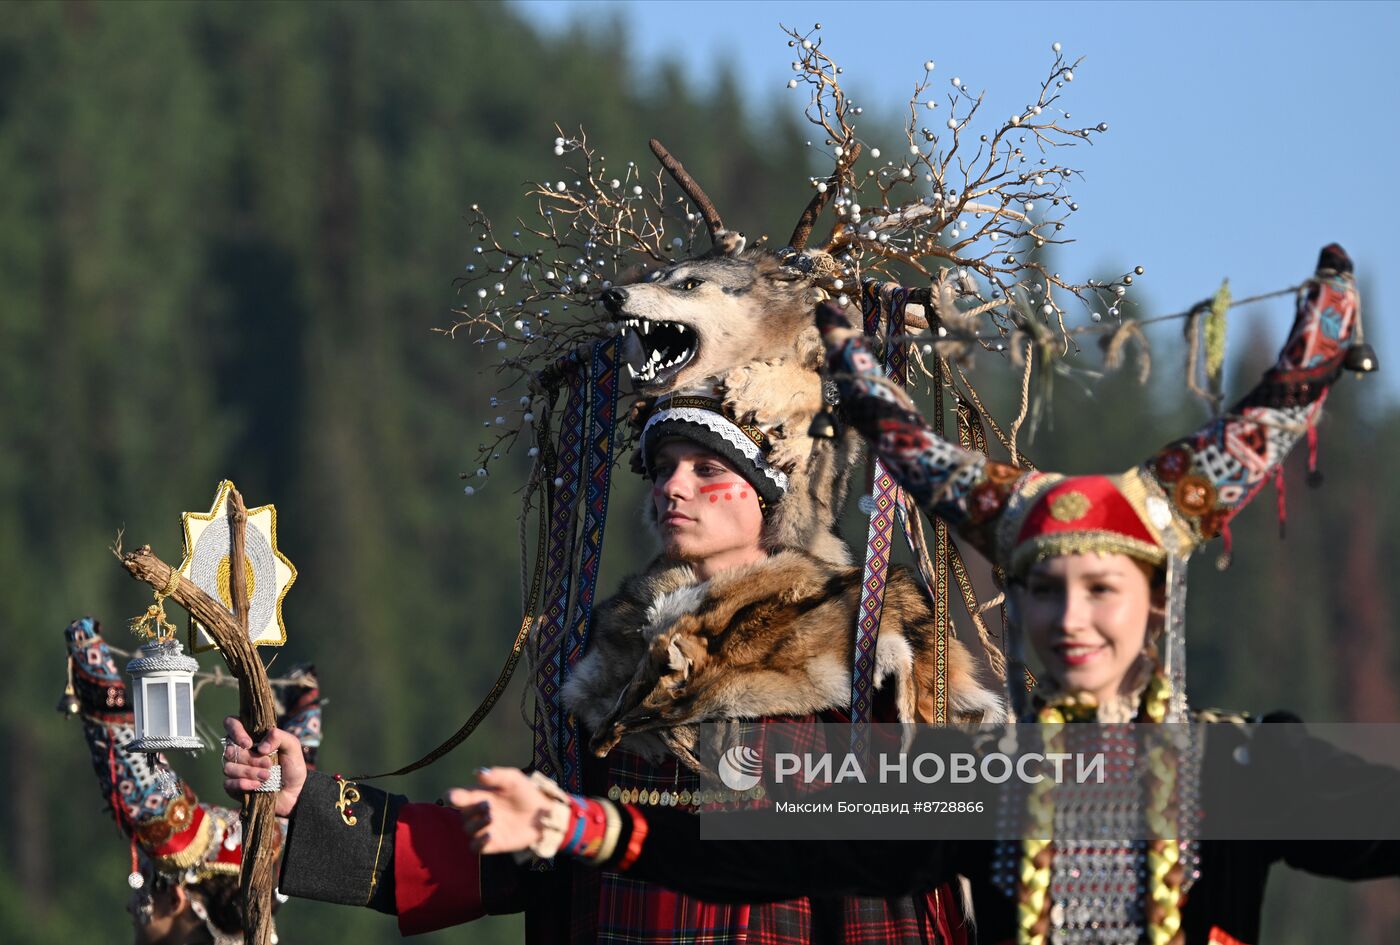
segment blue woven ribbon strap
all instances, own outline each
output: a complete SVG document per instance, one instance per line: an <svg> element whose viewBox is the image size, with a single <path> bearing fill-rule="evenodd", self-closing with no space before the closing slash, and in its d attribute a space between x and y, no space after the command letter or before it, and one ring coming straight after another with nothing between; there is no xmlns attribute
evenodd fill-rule
<svg viewBox="0 0 1400 945"><path fill-rule="evenodd" d="M566 373L566 399L558 438L556 479L546 487L549 491L550 524L546 552L546 585L545 606L538 637L536 672L536 707L534 731L534 768L558 781L555 759L560 742L557 723L561 716L560 693L565 642L564 638L572 584L577 508L585 431L587 365L578 361Z"/></svg>
<svg viewBox="0 0 1400 945"><path fill-rule="evenodd" d="M595 343L592 352L590 375L590 415L586 457L585 506L582 535L579 550L573 618L564 647L564 680L569 675L586 648L599 572L607 514L613 460L619 386L620 336ZM562 737L560 754L563 766L563 785L569 792L582 793L577 721L558 704L556 730Z"/></svg>

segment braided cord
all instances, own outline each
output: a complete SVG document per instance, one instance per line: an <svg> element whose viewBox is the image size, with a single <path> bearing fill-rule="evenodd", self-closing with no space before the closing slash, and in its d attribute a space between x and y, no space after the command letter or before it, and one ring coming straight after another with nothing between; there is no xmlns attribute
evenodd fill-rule
<svg viewBox="0 0 1400 945"><path fill-rule="evenodd" d="M1049 897L1053 856L1052 838L1054 822L1053 780L1042 778L1031 787L1028 799L1028 814L1018 886L1018 945L1045 945L1047 940ZM1051 704L1040 708L1037 718L1044 728L1045 742L1048 751L1058 751L1063 747L1065 714L1058 705Z"/></svg>
<svg viewBox="0 0 1400 945"><path fill-rule="evenodd" d="M1150 839L1147 854L1148 915L1148 945L1176 945L1181 931L1181 888L1184 875L1180 842L1173 838L1177 831L1169 812L1176 787L1176 768L1168 749L1157 741L1148 750L1147 823ZM1053 831L1055 811L1052 781L1043 779L1032 786L1028 799L1028 818L1018 879L1018 945L1046 945L1049 929L1050 890L1053 860ZM1093 721L1094 703L1071 696L1041 707L1036 718L1044 727L1047 752L1063 751L1065 721ZM1166 719L1172 687L1165 676L1157 672L1150 680L1143 698L1143 714L1149 722L1160 724Z"/></svg>
<svg viewBox="0 0 1400 945"><path fill-rule="evenodd" d="M166 585L161 589L154 591L154 602L148 606L145 612L129 622L131 632L140 639L151 639L162 643L174 639L178 629L167 619L163 601L178 589L181 577L179 571L172 569Z"/></svg>
<svg viewBox="0 0 1400 945"><path fill-rule="evenodd" d="M1147 911L1149 945L1170 945L1181 930L1181 887L1183 875L1180 842L1175 837L1177 830L1169 815L1170 806L1176 787L1176 765L1161 740L1154 740L1148 751L1149 782L1147 786L1148 801L1146 815L1150 839L1147 852L1147 868L1149 884L1149 899ZM1155 673L1144 695L1144 713L1151 722L1160 724L1165 720L1169 706L1171 690L1170 682L1162 673Z"/></svg>

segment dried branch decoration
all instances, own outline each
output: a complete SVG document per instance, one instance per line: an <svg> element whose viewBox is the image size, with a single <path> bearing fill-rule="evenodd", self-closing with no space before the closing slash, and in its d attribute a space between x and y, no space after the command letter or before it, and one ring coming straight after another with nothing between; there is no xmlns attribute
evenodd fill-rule
<svg viewBox="0 0 1400 945"><path fill-rule="evenodd" d="M676 157L654 138L649 144L663 169L645 172L635 162L611 163L593 148L582 130L571 136L558 129L553 153L572 160L559 181L532 184L538 217L503 237L475 204L469 217L477 255L462 282L469 292L449 332L497 350L496 368L504 383L484 427L495 431L482 448L468 494L483 485L491 462L513 446L523 428L543 422L544 394L565 357L619 329L596 304L607 289L645 280L679 260L706 255L770 252L821 295L849 303L864 278L906 279L910 269L927 280L906 320L923 352L961 357L976 351L1004 352L1033 342L1038 369L1077 349L1064 307L1077 303L1094 322L1119 315L1119 303L1141 267L1113 282L1073 282L1046 268L1039 250L1068 241L1061 233L1077 206L1066 189L1078 172L1060 161L1060 149L1090 140L1108 125L1073 125L1060 100L1079 63L1065 59L1057 42L1049 72L1022 110L973 139L983 97L956 77L944 104L931 91L934 63L928 60L909 100L904 154L894 161L856 134L860 112L840 84L841 69L823 51L819 24L805 33L785 28L797 53L789 88L811 91L804 115L822 134L834 170L827 176L810 178L814 193L783 249L744 251L742 235L725 229L720 212ZM825 240L812 246L819 218L831 206L835 219ZM939 129L919 125L927 111L948 116ZM703 228L712 247L696 246ZM668 189L667 173L682 193Z"/></svg>
<svg viewBox="0 0 1400 945"><path fill-rule="evenodd" d="M1065 350L1069 349L1063 306L1073 296L1097 322L1105 311L1117 317L1117 303L1133 280L1130 273L1118 281L1074 283L1045 268L1036 251L1069 241L1062 236L1068 218L1078 207L1066 188L1079 171L1060 162L1058 151L1108 131L1108 125L1077 126L1059 103L1081 60L1066 61L1058 43L1053 45L1054 59L1034 98L998 126L972 139L985 92L974 95L967 83L954 76L946 101L947 117L937 128L921 125L921 115L944 107L932 92L934 61L928 60L909 100L904 133L907 153L894 161L858 137L855 123L861 112L839 84L842 71L823 51L819 25L806 34L789 28L789 46L798 51L788 88L811 90L805 115L823 132L836 168L831 177L810 181L818 193L793 238L792 248L803 251L816 213L830 199L838 220L817 252L834 256L845 276L857 278L896 273L900 263L933 280L948 266L958 270L953 299L960 309L983 306L997 331L1005 335L1016 327L1008 298L1023 292L1045 322L1058 330ZM859 171L856 159L863 147L877 165Z"/></svg>
<svg viewBox="0 0 1400 945"><path fill-rule="evenodd" d="M504 376L500 395L489 399L493 415L483 426L497 431L481 449L475 478L485 479L490 462L514 445L522 430L536 422L534 399L543 394L557 365L588 343L615 333L618 327L594 311L600 292L614 284L635 281L660 267L701 252L696 239L707 225L719 233L723 227L711 203L704 198L705 211L688 210L684 196L667 192L663 171L646 172L632 160L613 172L605 158L594 150L582 128L571 137L556 125L555 156L573 155L579 164L555 183L535 182L527 192L536 202L536 217L502 237L478 204L472 204L467 222L476 239L475 258L458 284L466 291L466 301L454 311L458 320L445 332L452 337L463 335L479 346L496 348L496 372Z"/></svg>

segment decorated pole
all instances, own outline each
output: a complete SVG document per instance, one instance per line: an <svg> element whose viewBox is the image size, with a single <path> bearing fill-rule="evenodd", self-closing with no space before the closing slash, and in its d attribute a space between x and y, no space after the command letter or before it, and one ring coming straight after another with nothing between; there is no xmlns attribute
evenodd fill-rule
<svg viewBox="0 0 1400 945"><path fill-rule="evenodd" d="M241 722L256 741L276 725L276 712L268 677L249 630L250 603L247 584L242 578L247 573L246 544L249 514L237 489L225 483L211 513L212 518L224 505L228 527L228 594L233 611L181 573L190 566L194 548L184 567L175 569L155 555L148 545L125 554L121 561L130 574L186 609L193 619L214 641L239 684ZM244 845L240 884L243 902L244 940L247 945L271 945L274 869L281 835L275 817L275 792L258 792L245 796L242 814Z"/></svg>

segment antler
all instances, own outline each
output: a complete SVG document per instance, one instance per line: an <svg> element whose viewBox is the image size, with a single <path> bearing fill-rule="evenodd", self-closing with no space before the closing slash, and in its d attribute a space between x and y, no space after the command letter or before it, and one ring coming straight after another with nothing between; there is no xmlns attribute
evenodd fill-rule
<svg viewBox="0 0 1400 945"><path fill-rule="evenodd" d="M659 161L697 208L704 219L712 241L718 246L718 237L725 229L719 214L710 200L698 184L688 173L680 162L662 145L658 139L652 138L648 144Z"/></svg>
<svg viewBox="0 0 1400 945"><path fill-rule="evenodd" d="M837 162L836 168L826 182L826 188L818 190L801 216L788 242L793 249L800 252L804 249L817 219L824 208L837 191L847 168L851 166L860 154L861 144L857 142L848 148Z"/></svg>

